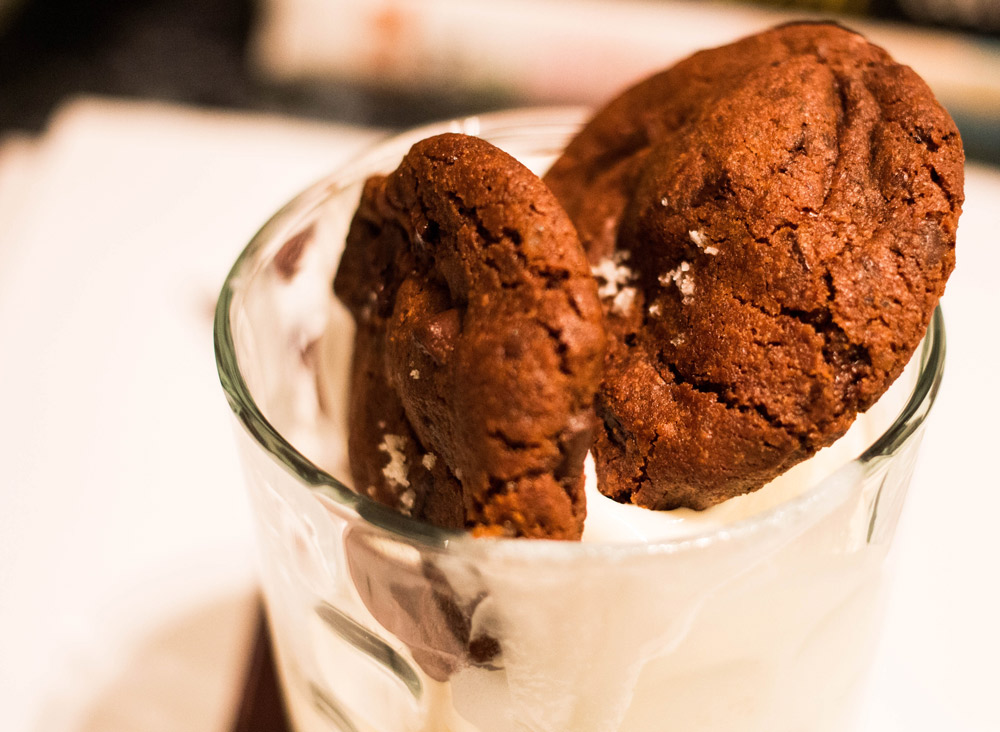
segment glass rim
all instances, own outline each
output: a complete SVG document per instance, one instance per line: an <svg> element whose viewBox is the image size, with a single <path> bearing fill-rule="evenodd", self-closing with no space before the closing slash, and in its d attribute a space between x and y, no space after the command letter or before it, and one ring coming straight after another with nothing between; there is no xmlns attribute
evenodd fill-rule
<svg viewBox="0 0 1000 732"><path fill-rule="evenodd" d="M946 343L944 321L940 307L936 307L919 350L917 381L892 423L863 452L805 490L784 501L732 524L708 527L684 536L654 540L577 542L518 538L473 538L464 530L443 528L404 515L353 490L302 454L274 428L259 409L240 371L232 329L231 308L242 283L253 278L266 260L256 257L279 234L291 230L331 195L373 173L369 165L381 150L401 148L430 135L448 130L491 135L515 132L527 126L575 129L590 111L581 107L540 107L495 112L433 123L380 139L362 150L359 154L294 197L264 223L237 258L224 281L214 314L214 347L219 378L232 413L261 449L317 495L357 514L360 519L399 538L429 548L449 549L462 544L463 550L533 560L572 560L586 556L667 554L734 539L771 527L787 526L803 515L837 499L847 481L840 479L851 471L867 468L894 454L915 434L930 412L943 378Z"/></svg>

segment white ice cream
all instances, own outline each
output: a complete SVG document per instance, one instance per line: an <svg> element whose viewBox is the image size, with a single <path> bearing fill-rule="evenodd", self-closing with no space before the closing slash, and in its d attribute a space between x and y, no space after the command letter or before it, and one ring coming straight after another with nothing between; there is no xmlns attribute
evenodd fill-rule
<svg viewBox="0 0 1000 732"><path fill-rule="evenodd" d="M758 491L733 498L706 510L679 509L668 511L653 511L633 505L619 503L604 496L598 491L592 456L588 455L585 467L588 512L583 537L585 542L620 542L672 540L723 528L764 512L788 501L819 482L856 457L877 438L879 432L875 423L885 409L884 404L877 413L859 419L844 436L833 445L822 450L810 459L794 467Z"/></svg>
<svg viewBox="0 0 1000 732"><path fill-rule="evenodd" d="M263 493L289 507L258 512L278 519L260 533L275 537L264 555L289 554L264 572L291 709L300 732L338 729L330 720L342 718L339 729L366 732L823 732L840 730L852 693L862 679L877 614L880 568L912 454L879 466L869 474L851 461L886 428L908 394L913 378L906 376L838 442L762 489L703 511L654 512L613 502L588 485L588 515L583 543L460 540L433 561L459 594L486 596L470 619L473 630L497 638L502 650L499 670L467 666L442 683L431 680L414 660L407 645L387 632L362 603L344 564L341 518L277 467ZM267 352L286 352L286 362L268 364L256 377L255 392L276 396L264 409L271 423L310 458L336 476L346 477L343 426L350 328L342 313L333 313L314 360L300 358L301 349L273 345ZM359 635L385 644L369 646L334 628L314 609L323 601L354 619ZM411 552L416 575L423 559L418 548L398 547L400 558ZM292 337L293 344L309 343L309 332ZM263 301L256 305L273 314L273 304Z"/></svg>

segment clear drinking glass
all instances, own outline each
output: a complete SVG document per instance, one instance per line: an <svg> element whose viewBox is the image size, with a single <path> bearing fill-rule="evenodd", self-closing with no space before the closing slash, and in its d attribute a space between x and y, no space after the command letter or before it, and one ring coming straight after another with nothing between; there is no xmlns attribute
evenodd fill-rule
<svg viewBox="0 0 1000 732"><path fill-rule="evenodd" d="M392 170L414 141L446 129L481 135L539 172L552 161L585 116L583 110L547 109L494 114L430 126L390 139L300 195L272 218L243 252L225 283L216 312L215 341L219 374L232 411L256 522L266 603L289 713L297 731L398 732L817 732L847 729L877 632L885 556L907 489L927 415L941 381L945 343L940 312L900 383L865 418L873 437L857 456L748 517L663 541L582 542L480 539L423 524L387 509L347 487L344 393L353 336L351 319L332 296L331 283L349 222L367 175Z"/></svg>

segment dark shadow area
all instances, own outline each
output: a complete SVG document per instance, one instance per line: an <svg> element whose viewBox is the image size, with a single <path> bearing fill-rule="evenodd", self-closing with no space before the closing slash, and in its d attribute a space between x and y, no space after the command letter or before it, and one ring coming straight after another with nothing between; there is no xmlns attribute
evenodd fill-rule
<svg viewBox="0 0 1000 732"><path fill-rule="evenodd" d="M517 100L488 91L478 92L457 89L399 90L335 80L285 85L265 82L255 77L248 61L248 44L257 6L249 0L18 0L0 27L0 130L42 130L52 110L64 99L79 93L153 99L201 106L280 113L317 119L401 128L429 121L516 105Z"/></svg>

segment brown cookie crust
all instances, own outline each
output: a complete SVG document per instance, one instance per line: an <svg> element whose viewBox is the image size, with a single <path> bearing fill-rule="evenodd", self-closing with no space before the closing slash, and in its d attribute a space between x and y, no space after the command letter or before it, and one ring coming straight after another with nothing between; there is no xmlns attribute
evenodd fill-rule
<svg viewBox="0 0 1000 732"><path fill-rule="evenodd" d="M384 370L385 336L370 323L358 323L349 391L349 419L348 450L355 489L407 515L419 517L438 526L457 529L464 528L464 517L461 507L461 486L442 461L426 449L411 428L398 395L389 387Z"/></svg>
<svg viewBox="0 0 1000 732"><path fill-rule="evenodd" d="M781 27L692 57L630 89L598 113L567 149L545 178L575 222L596 272L610 272L607 257L626 271L617 284L633 289L626 301L605 300L611 344L597 405L605 426L594 443L600 490L617 499L659 509L686 506L699 509L756 488L836 439L897 378L922 337L954 262L955 232L963 198L963 151L956 126L917 75L856 34L831 24L800 24Z"/></svg>
<svg viewBox="0 0 1000 732"><path fill-rule="evenodd" d="M393 505L393 494L408 495L413 515L447 525L460 514L461 524L479 534L574 539L581 535L584 513L582 463L593 432L593 396L600 378L605 340L596 288L572 225L543 183L513 158L478 138L448 133L417 143L392 175L367 182L334 285L337 295L351 308L359 324L352 412L350 455L358 488L372 484L375 497ZM417 488L415 460L445 474L435 516L426 513L436 481L417 495L399 494L400 475L386 476L386 456L377 456L379 421L406 438L392 441L405 452L397 463L406 467L405 481ZM393 397L402 408L405 423L385 416L394 414ZM382 415L364 414L374 403Z"/></svg>

